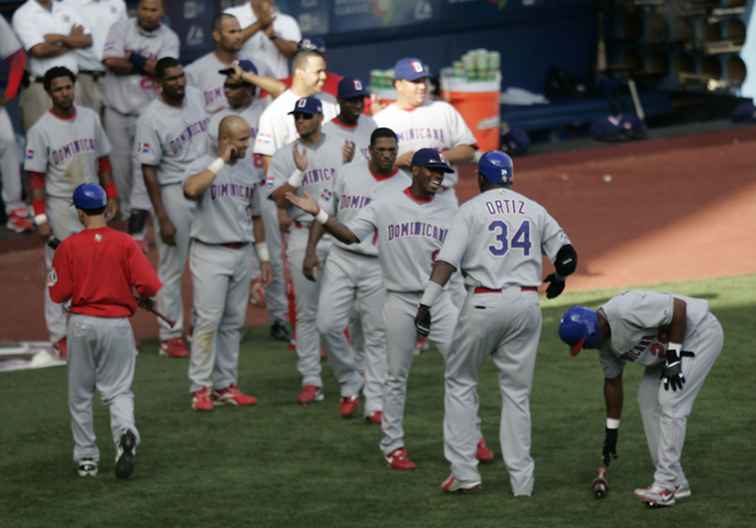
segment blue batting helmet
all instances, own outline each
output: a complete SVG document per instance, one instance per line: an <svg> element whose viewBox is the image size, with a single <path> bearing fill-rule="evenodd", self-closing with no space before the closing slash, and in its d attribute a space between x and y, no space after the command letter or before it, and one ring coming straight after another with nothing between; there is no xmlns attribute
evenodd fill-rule
<svg viewBox="0 0 756 528"><path fill-rule="evenodd" d="M487 181L492 184L498 185L503 184L511 184L513 175L513 162L509 155L500 151L491 151L484 154L480 159L478 166L478 173Z"/></svg>
<svg viewBox="0 0 756 528"><path fill-rule="evenodd" d="M102 208L107 205L107 196L105 191L100 185L92 183L79 184L75 190L73 196L73 201L76 208L83 210L94 210Z"/></svg>
<svg viewBox="0 0 756 528"><path fill-rule="evenodd" d="M571 346L571 353L573 356L579 353L582 348L596 348L600 345L601 337L598 327L598 317L596 311L583 306L573 306L564 313L560 321L559 328L559 336L563 342Z"/></svg>

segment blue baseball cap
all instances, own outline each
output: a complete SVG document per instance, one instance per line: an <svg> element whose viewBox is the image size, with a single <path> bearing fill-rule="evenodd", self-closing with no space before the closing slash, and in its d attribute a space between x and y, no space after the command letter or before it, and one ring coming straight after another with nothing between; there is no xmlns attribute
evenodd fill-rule
<svg viewBox="0 0 756 528"><path fill-rule="evenodd" d="M303 37L298 44L298 50L305 50L316 51L322 54L326 52L325 40L319 37Z"/></svg>
<svg viewBox="0 0 756 528"><path fill-rule="evenodd" d="M338 82L337 97L340 99L350 99L360 97L365 97L369 95L361 81L355 78L344 77Z"/></svg>
<svg viewBox="0 0 756 528"><path fill-rule="evenodd" d="M296 103L293 110L289 112L289 114L302 113L312 115L318 113L322 114L322 103L318 98L313 96L300 98Z"/></svg>
<svg viewBox="0 0 756 528"><path fill-rule="evenodd" d="M418 58L401 58L396 64L394 70L394 80L406 80L413 81L424 78L430 77L430 70Z"/></svg>
<svg viewBox="0 0 756 528"><path fill-rule="evenodd" d="M432 169L439 170L445 173L453 173L454 171L449 165L442 160L437 150L430 148L423 148L416 151L412 156L411 165L414 166L426 167Z"/></svg>
<svg viewBox="0 0 756 528"><path fill-rule="evenodd" d="M94 210L102 208L107 205L107 196L105 190L100 185L93 183L86 183L78 185L73 194L73 201L76 208L83 210Z"/></svg>
<svg viewBox="0 0 756 528"><path fill-rule="evenodd" d="M253 62L247 59L243 59L238 61L238 65L242 70L246 72L250 72L256 75L259 73L256 67ZM235 72L233 67L220 70L219 69L219 73L226 75L231 75Z"/></svg>

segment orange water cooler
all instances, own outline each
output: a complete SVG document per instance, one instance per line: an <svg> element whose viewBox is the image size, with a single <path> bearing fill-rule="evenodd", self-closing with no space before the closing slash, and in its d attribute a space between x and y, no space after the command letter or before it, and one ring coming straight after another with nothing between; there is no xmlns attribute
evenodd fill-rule
<svg viewBox="0 0 756 528"><path fill-rule="evenodd" d="M480 151L497 150L500 146L500 87L501 77L498 73L493 80L471 81L464 79L442 76L441 83L442 97L457 109L474 135Z"/></svg>

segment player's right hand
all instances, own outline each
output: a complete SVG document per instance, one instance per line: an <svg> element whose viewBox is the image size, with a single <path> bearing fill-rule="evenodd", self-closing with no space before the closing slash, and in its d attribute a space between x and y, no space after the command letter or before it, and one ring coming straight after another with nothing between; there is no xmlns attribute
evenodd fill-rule
<svg viewBox="0 0 756 528"><path fill-rule="evenodd" d="M431 320L430 307L422 304L421 303L418 307L417 313L414 321L417 334L422 337L426 337L430 334L431 326Z"/></svg>
<svg viewBox="0 0 756 528"><path fill-rule="evenodd" d="M618 429L613 429L605 428L605 437L602 454L604 465L608 467L612 459L616 459L618 456L616 451L618 438Z"/></svg>
<svg viewBox="0 0 756 528"><path fill-rule="evenodd" d="M45 244L47 241L51 235L51 230L50 226L48 222L43 222L37 226L37 230L38 234Z"/></svg>
<svg viewBox="0 0 756 528"><path fill-rule="evenodd" d="M351 162L353 160L356 148L355 147L355 143L346 139L342 147L342 160L344 164Z"/></svg>
<svg viewBox="0 0 756 528"><path fill-rule="evenodd" d="M168 217L164 217L159 219L159 227L161 240L166 244L172 246L176 245L175 235L176 237L176 229L174 225Z"/></svg>
<svg viewBox="0 0 756 528"><path fill-rule="evenodd" d="M563 291L565 287L565 281L562 277L558 277L555 273L550 273L544 280L544 282L549 284L546 290L546 294L547 298L551 299L556 297L560 295Z"/></svg>
<svg viewBox="0 0 756 528"><path fill-rule="evenodd" d="M303 273L307 279L314 282L317 281L317 274L320 267L320 260L315 252L310 252L308 251L305 256L303 263Z"/></svg>
<svg viewBox="0 0 756 528"><path fill-rule="evenodd" d="M237 149L232 145L226 144L223 150L220 154L221 159L222 159L227 163L234 159L236 157Z"/></svg>
<svg viewBox="0 0 756 528"><path fill-rule="evenodd" d="M285 193L286 199L293 205L312 215L317 215L320 209L318 205L312 197L305 191L301 197L290 192Z"/></svg>

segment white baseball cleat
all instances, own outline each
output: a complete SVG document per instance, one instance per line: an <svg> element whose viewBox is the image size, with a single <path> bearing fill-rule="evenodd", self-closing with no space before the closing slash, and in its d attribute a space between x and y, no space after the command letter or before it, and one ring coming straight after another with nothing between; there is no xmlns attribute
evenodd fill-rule
<svg viewBox="0 0 756 528"><path fill-rule="evenodd" d="M444 493L469 493L479 491L481 487L481 481L463 481L456 479L453 475L449 475L447 479L441 483L441 488Z"/></svg>
<svg viewBox="0 0 756 528"><path fill-rule="evenodd" d="M667 507L675 504L675 490L664 488L655 484L648 488L639 488L634 490L634 494L637 496L650 507Z"/></svg>
<svg viewBox="0 0 756 528"><path fill-rule="evenodd" d="M675 500L684 499L691 497L692 493L689 484L685 486L676 486L674 493Z"/></svg>
<svg viewBox="0 0 756 528"><path fill-rule="evenodd" d="M77 470L79 477L85 477L89 476L94 477L97 475L98 471L97 463L92 459L86 458L79 461Z"/></svg>

